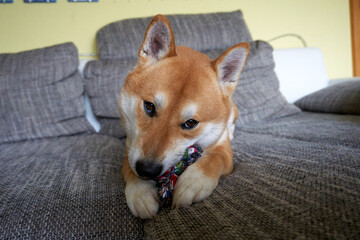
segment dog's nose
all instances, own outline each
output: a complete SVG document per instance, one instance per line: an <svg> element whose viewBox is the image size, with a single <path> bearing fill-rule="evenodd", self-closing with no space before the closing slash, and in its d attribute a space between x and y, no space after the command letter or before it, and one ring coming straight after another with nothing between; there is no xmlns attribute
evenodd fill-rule
<svg viewBox="0 0 360 240"><path fill-rule="evenodd" d="M139 176L143 178L150 179L154 179L159 176L161 172L163 167L161 164L147 161L142 160L138 160L136 163L136 170Z"/></svg>

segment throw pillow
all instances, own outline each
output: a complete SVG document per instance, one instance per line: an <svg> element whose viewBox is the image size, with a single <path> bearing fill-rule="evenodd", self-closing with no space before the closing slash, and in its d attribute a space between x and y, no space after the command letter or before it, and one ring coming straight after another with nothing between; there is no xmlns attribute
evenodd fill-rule
<svg viewBox="0 0 360 240"><path fill-rule="evenodd" d="M82 79L77 69L78 63L78 54L75 45L71 43L60 44L60 45L13 54L0 54L0 143L47 137L53 137L67 135L72 135L91 131L91 127L85 118L85 107L83 93L84 91Z"/></svg>

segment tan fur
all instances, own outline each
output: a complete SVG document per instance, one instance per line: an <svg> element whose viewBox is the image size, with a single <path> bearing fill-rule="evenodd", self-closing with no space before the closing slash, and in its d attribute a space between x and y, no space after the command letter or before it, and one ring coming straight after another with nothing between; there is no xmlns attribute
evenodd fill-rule
<svg viewBox="0 0 360 240"><path fill-rule="evenodd" d="M177 47L177 57L166 59L154 66L145 67L139 66L128 76L124 88L127 92L141 99L154 102L154 97L157 92L165 93L169 104L163 113L159 109L159 116L155 124L145 114L138 114L138 129L147 129L147 133L142 138L144 155L153 154L154 157L161 158L173 138L177 139L182 137L191 138L197 135L203 130L201 125L192 131L182 130L178 127L188 119L181 119L179 109L183 109L188 104L194 102L199 104L197 115L193 117L201 123L204 122L225 122L230 112L230 106L228 98L224 96L219 88L215 73L212 69L208 57L185 47ZM143 106L140 104L137 111L143 113ZM167 78L170 74L173 78ZM157 86L156 90L153 86Z"/></svg>
<svg viewBox="0 0 360 240"><path fill-rule="evenodd" d="M229 52L236 48L244 48L249 51L249 43L240 43L231 48L213 62L205 55L184 46L175 47L174 37L169 22L165 17L158 15L151 22L139 51L139 60L137 65L127 78L120 96L130 95L138 102L134 108L138 135L135 143L127 143L127 154L131 145L139 148L143 157L162 161L167 153L173 148L176 141L183 139L184 141L194 139L201 135L208 124L215 124L222 127L221 134L227 134L227 126L231 111L237 119L238 111L231 98L237 83L226 85L224 89L220 86L217 73L217 66ZM204 149L204 154L193 166L194 171L201 171L204 176L213 180L215 187L220 176L231 174L233 163L233 155L229 137L220 138ZM150 28L157 21L163 21L169 28L171 41L168 53L161 59L149 59L143 49ZM197 106L196 114L191 117L200 123L193 130L183 130L180 125L189 119L183 119L181 113L185 107L194 102ZM155 96L160 93L166 98L165 108L157 108L157 116L153 119L144 114L143 101L155 102ZM124 160L124 165L122 171L123 176L129 187L139 179L134 172L127 156ZM134 214L143 218L147 218L155 215L142 206L132 210ZM129 135L129 127L125 122L126 114L120 97L119 106L123 121ZM176 207L183 206L181 196L177 196ZM204 197L212 193L213 188L209 193L204 193ZM146 213L141 215L142 210ZM185 193L187 188L183 187Z"/></svg>

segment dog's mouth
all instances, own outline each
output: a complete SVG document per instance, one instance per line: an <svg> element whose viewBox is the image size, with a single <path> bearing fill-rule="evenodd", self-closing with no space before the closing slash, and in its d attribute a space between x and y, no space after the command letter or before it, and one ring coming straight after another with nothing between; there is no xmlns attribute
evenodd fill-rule
<svg viewBox="0 0 360 240"><path fill-rule="evenodd" d="M166 173L167 170L179 163L182 159L185 152L187 148L180 152L171 152L173 153L166 156L166 157L160 160L154 161L149 161L150 162L157 163L155 162L161 163L162 167L161 171L160 171L156 173L151 171L152 167L152 166L147 164L148 161L142 161L140 160L143 159L147 159L145 158L139 158L132 167L133 171L137 176L139 178L143 180L152 180L156 181L159 177ZM139 162L143 162L140 165Z"/></svg>
<svg viewBox="0 0 360 240"><path fill-rule="evenodd" d="M155 179L149 178L151 177L146 177L138 176L140 179L145 180L155 180L156 178Z"/></svg>
<svg viewBox="0 0 360 240"><path fill-rule="evenodd" d="M144 180L148 181L151 180L155 181L156 179L162 175L162 174L159 175L155 177L141 176L137 173L136 172L136 176L141 179Z"/></svg>

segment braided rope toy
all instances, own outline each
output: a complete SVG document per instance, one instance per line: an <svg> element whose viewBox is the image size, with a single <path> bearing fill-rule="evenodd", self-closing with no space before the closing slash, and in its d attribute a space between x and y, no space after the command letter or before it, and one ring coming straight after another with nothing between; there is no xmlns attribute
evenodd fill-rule
<svg viewBox="0 0 360 240"><path fill-rule="evenodd" d="M156 181L156 186L158 190L158 194L160 201L160 207L166 207L171 205L173 192L176 182L179 176L184 172L187 167L197 161L198 158L200 158L203 151L200 147L196 146L189 146L186 150L181 160L175 165L171 167L162 175L156 178L155 183Z"/></svg>

